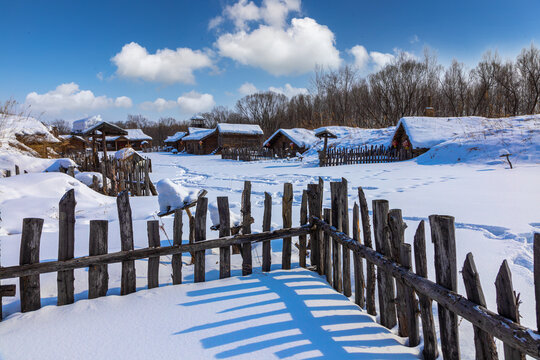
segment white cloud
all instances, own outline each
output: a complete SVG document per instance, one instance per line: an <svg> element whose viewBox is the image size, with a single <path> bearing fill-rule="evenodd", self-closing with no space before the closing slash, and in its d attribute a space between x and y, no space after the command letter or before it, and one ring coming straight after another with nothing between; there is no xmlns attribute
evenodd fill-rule
<svg viewBox="0 0 540 360"><path fill-rule="evenodd" d="M233 21L237 29L245 29L247 25L246 23L249 21L259 20L261 15L258 7L251 1L241 0L233 5L228 5L224 11L224 15Z"/></svg>
<svg viewBox="0 0 540 360"><path fill-rule="evenodd" d="M55 89L43 94L39 94L36 92L29 93L26 97L25 104L31 106L31 110L42 111L51 114L58 114L64 112L72 112L94 110L116 107L122 107L124 108L133 106L130 98L123 96L116 98L110 98L104 95L100 96L95 96L93 92L89 90L80 90L78 84L72 82L59 85Z"/></svg>
<svg viewBox="0 0 540 360"><path fill-rule="evenodd" d="M384 53L373 51L369 53L371 59L374 63L377 70L380 69L395 59L395 55L388 53Z"/></svg>
<svg viewBox="0 0 540 360"><path fill-rule="evenodd" d="M103 81L104 77L103 73L102 72L98 72L96 75L97 78L101 81Z"/></svg>
<svg viewBox="0 0 540 360"><path fill-rule="evenodd" d="M293 18L289 27L283 29L270 26L261 25L250 33L243 30L233 33L228 33L220 36L215 44L221 56L228 57L242 64L261 68L275 75L302 74L311 71L317 65L333 68L339 67L341 60L339 52L335 47L335 38L333 33L328 27L319 24L311 18Z"/></svg>
<svg viewBox="0 0 540 360"><path fill-rule="evenodd" d="M301 0L264 0L262 6L260 10L262 19L268 24L275 27L281 27L285 26L286 20L288 16L289 12L300 12Z"/></svg>
<svg viewBox="0 0 540 360"><path fill-rule="evenodd" d="M171 100L166 100L162 98L159 98L154 101L155 102L147 101L140 104L140 108L144 110L161 112L177 107L178 105L177 101Z"/></svg>
<svg viewBox="0 0 540 360"><path fill-rule="evenodd" d="M243 95L249 95L258 92L258 91L257 87L253 84L248 82L246 82L239 87L238 92Z"/></svg>
<svg viewBox="0 0 540 360"><path fill-rule="evenodd" d="M370 57L367 51L364 46L360 45L357 45L352 48L348 51L354 56L355 60L354 64L358 69L362 69L366 67L370 60Z"/></svg>
<svg viewBox="0 0 540 360"><path fill-rule="evenodd" d="M410 43L413 44L417 43L421 40L419 38L416 34L412 36L410 40Z"/></svg>
<svg viewBox="0 0 540 360"><path fill-rule="evenodd" d="M307 95L309 91L305 88L297 88L292 86L288 83L283 87L270 87L269 90L279 94L283 94L289 98L291 98L297 95L302 94Z"/></svg>
<svg viewBox="0 0 540 360"><path fill-rule="evenodd" d="M178 97L177 102L180 108L183 113L197 113L205 111L209 111L215 104L212 94L201 94L195 91L191 91L191 92L183 94L182 96Z"/></svg>
<svg viewBox="0 0 540 360"><path fill-rule="evenodd" d="M169 83L194 83L195 80L193 72L198 69L206 68L212 66L212 60L208 55L198 50L194 50L187 48L177 48L176 50L166 49L157 50L155 54L149 54L145 48L134 42L132 42L123 46L122 50L114 56L111 60L117 67L117 75L130 78L138 78L149 81Z"/></svg>
<svg viewBox="0 0 540 360"><path fill-rule="evenodd" d="M268 25L275 27L284 27L289 13L294 12L300 12L301 0L263 0L260 7L256 5L253 1L244 0L240 0L232 5L226 6L223 12L223 16L219 16L211 20L209 24L209 29L214 28L222 23L225 17L233 22L237 30L247 30L249 22L261 21Z"/></svg>
<svg viewBox="0 0 540 360"><path fill-rule="evenodd" d="M208 28L210 30L216 28L223 23L224 19L222 16L218 16L213 18L209 21Z"/></svg>

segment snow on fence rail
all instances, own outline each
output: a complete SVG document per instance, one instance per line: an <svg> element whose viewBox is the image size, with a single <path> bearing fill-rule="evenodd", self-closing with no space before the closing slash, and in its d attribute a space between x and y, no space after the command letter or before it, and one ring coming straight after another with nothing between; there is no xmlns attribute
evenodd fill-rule
<svg viewBox="0 0 540 360"><path fill-rule="evenodd" d="M381 163L392 162L408 160L412 158L413 154L411 149L399 148L401 149L390 148L383 145L373 146L374 145L351 148L328 148L325 152L324 150L319 152L319 167L352 164Z"/></svg>
<svg viewBox="0 0 540 360"><path fill-rule="evenodd" d="M74 269L88 267L88 297L94 298L106 295L108 290L107 264L122 262L121 295L135 292L135 260L148 259L148 288L158 287L159 256L172 255L172 284L182 284L182 253L191 253L194 258L194 282L205 282L205 250L220 248L220 278L230 277L231 246L241 246L243 276L252 273L252 243L263 242L262 271L271 271L271 240L283 239L282 269L290 269L292 237L298 237L299 265L306 268L309 249L310 268L325 276L336 291L351 297L351 251L355 289L354 302L373 316L379 312L381 325L391 329L397 325L400 336L409 338L409 346L417 346L420 342L418 314L422 320L423 359L435 359L439 356L436 331L431 302L437 301L442 354L444 359L459 359L458 315L473 324L477 359L498 359L494 336L503 341L505 359L523 359L523 353L540 359L540 333L519 324L518 299L512 287L511 273L505 260L502 264L496 279L497 313L488 310L472 254L467 255L462 272L467 298L457 293L458 274L457 269L454 218L449 216L430 215L431 238L435 248L436 283L428 280L424 221L420 222L413 241L416 272L412 272L412 246L404 242L405 225L400 209L390 209L387 200L373 200L373 219L374 251L368 206L362 187L358 188L359 205L355 202L352 213L352 238L350 233L347 181L331 182L331 208L323 208L323 184L321 178L318 184L311 184L303 191L300 213L300 226L292 227L293 186L289 183L284 184L282 203L283 228L270 232L272 200L270 194L265 193L262 233L251 234L251 183L246 181L242 195L242 233L231 236L230 214L227 197L218 197L219 225L219 239L206 240L208 198L200 197L197 201L195 216L190 219L190 242L182 245L182 209L174 213L173 246L160 247L159 222L153 219L147 223L149 248L134 250L134 236L128 192L121 192L117 198L122 251L107 254L108 221L93 219L90 223L89 256L74 258L75 199L73 190L69 190L59 202L59 261L39 262L39 248L43 219L27 218L23 220L20 266L0 267L0 279L19 278L21 312L32 311L41 308L39 273L58 272L58 306L74 302ZM540 234L534 233L534 268L537 321L540 326ZM2 285L0 289L0 297L15 295L15 285ZM378 295L378 309L375 300L376 287Z"/></svg>

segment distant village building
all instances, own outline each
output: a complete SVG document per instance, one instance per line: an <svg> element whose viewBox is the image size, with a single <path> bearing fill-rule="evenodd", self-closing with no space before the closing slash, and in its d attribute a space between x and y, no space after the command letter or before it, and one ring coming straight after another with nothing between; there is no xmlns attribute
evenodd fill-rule
<svg viewBox="0 0 540 360"><path fill-rule="evenodd" d="M107 153L107 147L106 142L107 136L114 136L127 135L128 132L113 124L103 121L100 115L94 116L74 121L72 127L72 135L78 135L83 137L86 139L92 138L91 143L96 164L97 162L97 155L98 147L102 149L106 157Z"/></svg>
<svg viewBox="0 0 540 360"><path fill-rule="evenodd" d="M199 115L195 115L197 116L193 116L190 120L190 126L194 128L206 128L206 119L203 117Z"/></svg>
<svg viewBox="0 0 540 360"><path fill-rule="evenodd" d="M10 146L19 148L20 150L27 151L31 153L35 152L40 156L46 158L57 155L58 146L61 144L61 140L54 136L49 128L38 120L30 116L8 115L2 114L2 125L0 128L0 138Z"/></svg>
<svg viewBox="0 0 540 360"><path fill-rule="evenodd" d="M262 144L264 134L259 125L249 124L239 124L221 123L217 125L218 142L218 146L220 149L231 148L260 148Z"/></svg>
<svg viewBox="0 0 540 360"><path fill-rule="evenodd" d="M145 148L152 146L152 137L147 135L140 129L125 129L128 135L108 136L106 140L107 142L107 149L116 151L129 146L136 150L142 150Z"/></svg>
<svg viewBox="0 0 540 360"><path fill-rule="evenodd" d="M178 132L173 135L167 137L164 141L165 145L173 148L180 152L184 150L185 148L184 142L182 140L187 134L187 132L183 132L181 131L179 132Z"/></svg>
<svg viewBox="0 0 540 360"><path fill-rule="evenodd" d="M290 152L293 154L297 153L302 153L320 140L315 135L315 131L302 128L293 128L291 129L280 129L275 132L264 142L263 146L273 149L277 153L285 153Z"/></svg>
<svg viewBox="0 0 540 360"><path fill-rule="evenodd" d="M76 135L59 135L59 139L63 141L60 146L60 151L62 154L79 153L85 153L86 149L89 144L83 137Z"/></svg>
<svg viewBox="0 0 540 360"><path fill-rule="evenodd" d="M189 127L188 131L188 135L182 138L182 141L184 144L186 152L190 154L200 155L204 155L214 153L218 151L218 135L216 129L209 129L201 128Z"/></svg>

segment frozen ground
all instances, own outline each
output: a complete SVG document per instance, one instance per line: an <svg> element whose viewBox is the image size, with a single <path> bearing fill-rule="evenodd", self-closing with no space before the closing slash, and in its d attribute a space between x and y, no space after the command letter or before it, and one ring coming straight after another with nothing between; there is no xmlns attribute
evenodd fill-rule
<svg viewBox="0 0 540 360"><path fill-rule="evenodd" d="M446 214L456 216L458 264L462 264L468 251L474 254L489 308L495 310L494 278L503 259L507 259L513 274L514 287L521 295L522 324L535 328L532 265L532 233L540 230L539 200L540 166L537 162L519 163L511 170L501 162L436 165L422 165L415 161L387 164L350 165L337 167L319 168L312 163L286 160L245 163L221 159L217 156L193 156L154 153L150 155L153 165L152 181L168 178L190 190L206 189L211 202L218 196L228 196L233 211L239 212L243 180L252 181L252 208L255 221L253 231L261 231L264 192L269 192L274 200L272 223L276 228L281 226L280 198L285 181L294 185L293 224L298 224L301 193L308 183L316 182L320 175L325 181L325 206L329 206L329 182L345 177L349 182L349 206L357 200L356 187L363 186L370 205L372 199L388 199L391 207L402 209L407 224L406 241L410 242L419 221L433 214ZM21 217L37 216L46 218L41 248L41 261L55 259L57 255L57 207L59 199L67 189L75 187L77 202L77 216L75 256L88 254L88 221L94 219L109 219L109 251L118 251L120 247L115 200L98 194L66 175L49 173L24 175L0 180L2 219L2 266L14 265L18 263ZM193 285L140 292L127 298L114 297L92 301L79 302L65 308L48 307L38 312L20 315L18 298L4 298L4 313L9 317L0 327L17 336L39 338L39 328L23 325L23 321L46 324L49 318L69 319L67 315L93 318L106 324L104 329L114 334L116 325L122 321L111 318L115 306L127 310L121 317L127 319L134 316L126 302L148 298L163 302L165 309L175 309L163 314L166 330L185 331L183 341L192 341L192 349L205 349L205 357L231 358L242 354L233 352L252 343L213 342L205 339L215 336L209 328L188 332L189 327L203 326L195 322L183 327L181 319L208 311L221 312L228 304L215 302L209 307L187 308L180 314L167 300L178 295L177 304L187 301L197 301L197 291L224 286L219 282ZM154 218L159 209L157 197L131 198L136 238L135 247L147 247L146 221ZM43 305L54 305L56 301L56 274L41 275ZM279 347L273 348L280 341L267 338L268 344L256 356L261 358L304 356ZM474 358L474 347L471 326L464 321L460 325L463 358ZM228 280L227 286L254 281L265 281L260 273L262 248L255 246L253 250L254 277ZM85 270L75 270L76 299L86 299L87 274ZM119 294L120 265L110 265L109 269L110 279L110 294ZM218 279L218 252L207 255L207 279ZM146 261L136 261L138 289L146 288ZM160 269L160 284L170 283L170 259L163 257ZM172 233L172 218L164 218L163 223L167 234L161 233L163 245L168 244ZM277 240L272 242L274 269L279 268L281 243ZM239 255L233 255L233 276L240 275L241 263ZM192 266L184 266L184 281L193 282ZM138 347L137 333L123 345ZM0 339L0 354L8 354L9 345ZM143 329L151 317L144 315L145 319L134 325ZM44 349L54 350L56 346L42 339ZM433 248L428 240L428 259L433 259ZM233 332L243 324L227 324ZM216 238L218 233L208 230L208 238ZM80 323L69 321L73 326L78 332ZM430 263L429 276L434 278L434 269ZM229 321L220 315L212 321ZM173 330L166 327L172 323L179 323ZM218 329L220 334L230 331L223 327ZM248 298L247 302L252 304L259 300ZM147 304L141 301L141 314ZM96 333L95 328L89 328L89 334ZM156 345L156 357L162 349ZM318 350L307 346L306 351ZM150 314L158 314L157 307ZM465 293L460 281L460 292ZM298 261L295 252L293 263ZM270 275L273 280L279 273ZM429 240L429 226L426 231Z"/></svg>

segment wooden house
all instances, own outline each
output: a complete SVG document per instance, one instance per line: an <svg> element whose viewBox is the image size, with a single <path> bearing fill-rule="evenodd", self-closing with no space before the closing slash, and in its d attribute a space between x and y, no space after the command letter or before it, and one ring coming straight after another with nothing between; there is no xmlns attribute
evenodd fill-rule
<svg viewBox="0 0 540 360"><path fill-rule="evenodd" d="M184 144L186 152L190 154L200 155L204 155L214 153L219 150L218 145L218 134L216 129L210 129L190 127L188 130L189 134L181 139Z"/></svg>
<svg viewBox="0 0 540 360"><path fill-rule="evenodd" d="M92 149L95 159L97 159L97 153L99 147L104 151L104 156L107 156L107 147L106 142L107 136L113 136L128 135L128 132L113 124L102 120L101 115L91 117L78 120L73 122L72 131L72 135L78 135L87 139L91 138Z"/></svg>
<svg viewBox="0 0 540 360"><path fill-rule="evenodd" d="M302 153L320 140L315 135L315 131L302 128L294 128L292 129L279 129L274 133L264 142L263 146L273 149L275 153L280 153L292 155L297 153Z"/></svg>
<svg viewBox="0 0 540 360"><path fill-rule="evenodd" d="M45 158L58 156L57 151L62 141L54 136L51 129L50 129L38 120L32 117L28 116L1 114L2 126L0 129L0 136L8 145L19 148L20 150L28 152L35 156L38 155Z"/></svg>
<svg viewBox="0 0 540 360"><path fill-rule="evenodd" d="M249 124L242 124L220 123L217 126L218 142L218 146L220 149L229 148L260 148L262 144L264 134L259 125Z"/></svg>
<svg viewBox="0 0 540 360"><path fill-rule="evenodd" d="M167 137L164 141L165 145L177 150L179 152L184 150L185 148L184 142L182 140L187 134L187 132L183 132L181 131L179 132L178 132L173 135Z"/></svg>
<svg viewBox="0 0 540 360"><path fill-rule="evenodd" d="M153 138L147 135L140 129L124 129L127 133L126 135L108 136L106 140L107 142L107 149L116 151L128 146L129 146L136 150L142 150L147 147L151 147Z"/></svg>
<svg viewBox="0 0 540 360"><path fill-rule="evenodd" d="M83 137L76 135L59 135L59 139L63 141L60 145L60 150L61 154L78 153L85 153L86 149L89 144Z"/></svg>

